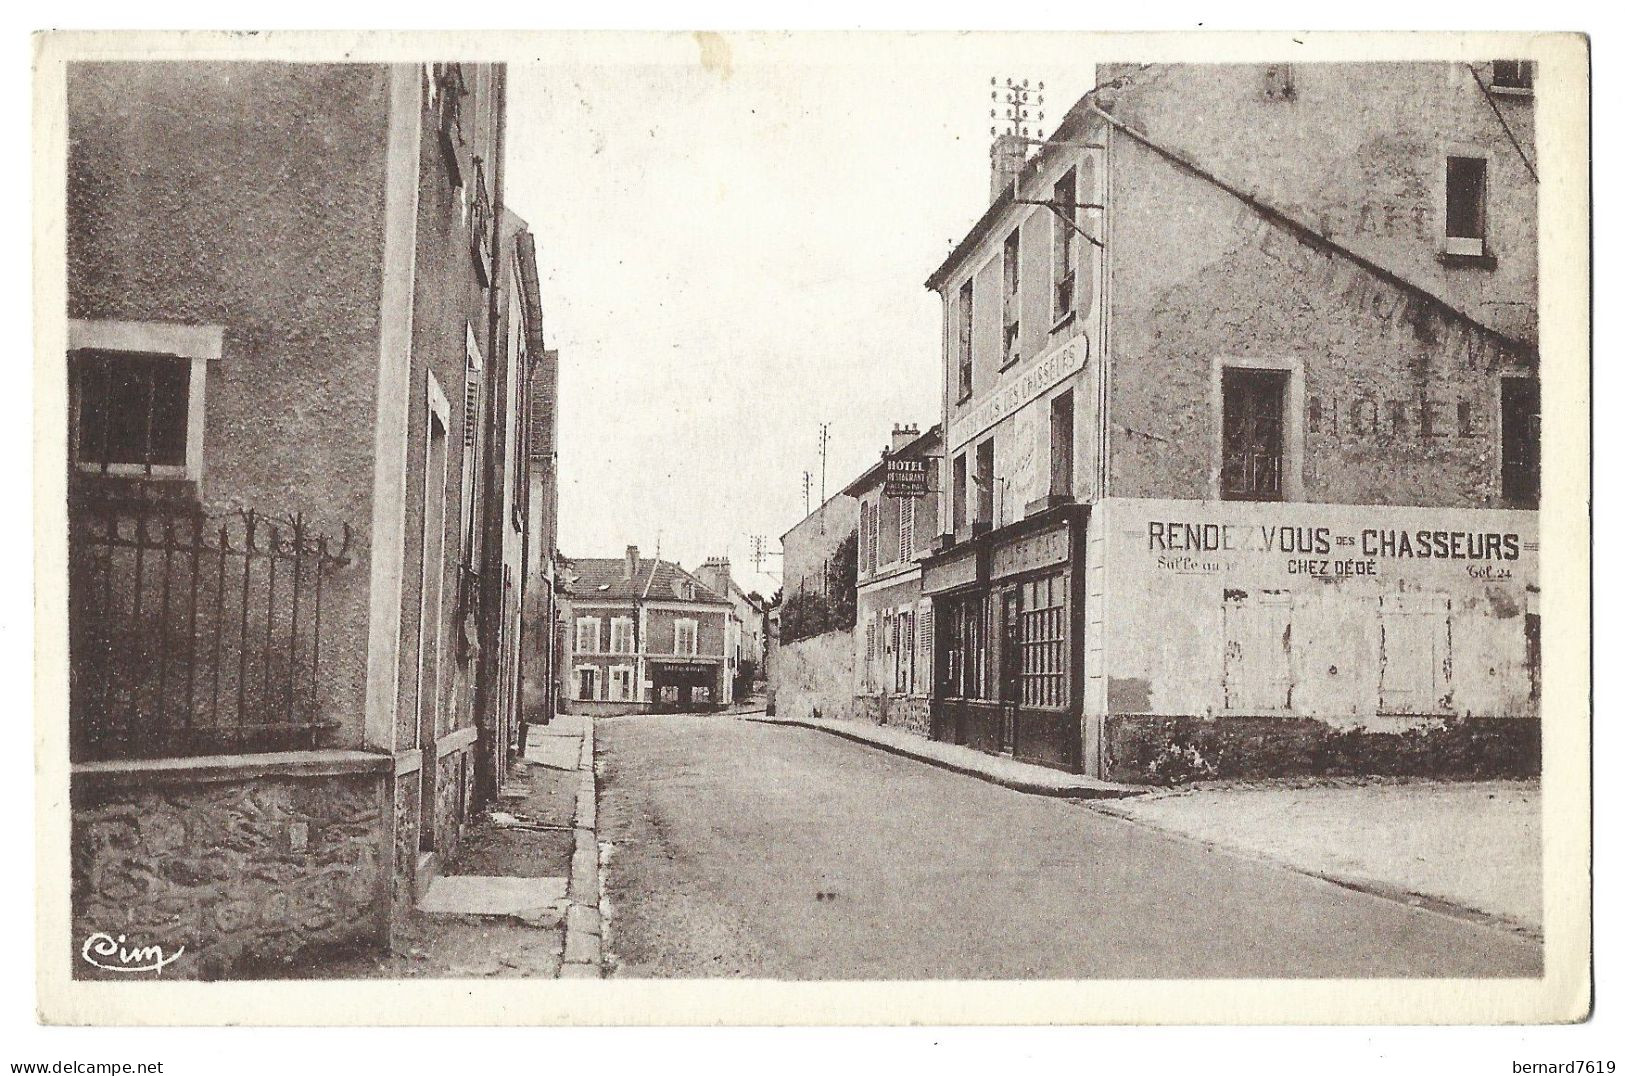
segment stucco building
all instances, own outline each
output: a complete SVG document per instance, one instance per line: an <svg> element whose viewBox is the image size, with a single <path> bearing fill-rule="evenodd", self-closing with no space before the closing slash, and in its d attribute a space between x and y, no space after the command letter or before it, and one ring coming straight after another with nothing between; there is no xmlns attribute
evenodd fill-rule
<svg viewBox="0 0 1625 1076"><path fill-rule="evenodd" d="M940 425L921 434L915 425L900 425L893 428L891 444L880 461L842 491L858 503L858 553L853 665L855 672L853 687L855 716L881 724L894 724L925 736L930 727L932 609L929 601L922 596L919 558L937 535L936 509L941 443ZM898 489L888 489L887 469L895 460L915 463L924 495L898 495Z"/></svg>
<svg viewBox="0 0 1625 1076"><path fill-rule="evenodd" d="M1109 66L1037 152L1008 134L994 144L993 204L926 283L943 297L943 531L923 566L923 591L935 606L933 736L1052 765L1122 779L1324 770L1530 772L1539 766L1538 383L1533 105L1539 74L1522 62Z"/></svg>
<svg viewBox="0 0 1625 1076"><path fill-rule="evenodd" d="M853 706L853 630L856 614L856 585L858 550L858 503L844 493L834 494L781 536L784 569L782 592L768 673L769 701L777 713L792 716L850 717Z"/></svg>
<svg viewBox="0 0 1625 1076"><path fill-rule="evenodd" d="M739 633L731 602L675 563L641 556L636 546L628 546L624 558L564 558L561 567L560 601L565 628L566 699L571 712L602 715L658 710L718 709L733 702L733 644Z"/></svg>
<svg viewBox="0 0 1625 1076"><path fill-rule="evenodd" d="M480 792L499 782L515 713L525 519L519 478L528 358L540 342L534 268L518 254L523 222L502 226L504 73L500 66L154 62L69 65L67 247L70 516L70 716L75 932L116 930L186 951L170 974L225 977L301 959L322 946L387 943L391 926L451 855Z"/></svg>

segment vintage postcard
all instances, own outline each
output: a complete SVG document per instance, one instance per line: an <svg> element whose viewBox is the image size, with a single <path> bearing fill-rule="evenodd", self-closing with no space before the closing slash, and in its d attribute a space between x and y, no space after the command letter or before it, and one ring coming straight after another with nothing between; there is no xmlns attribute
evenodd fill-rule
<svg viewBox="0 0 1625 1076"><path fill-rule="evenodd" d="M1579 34L45 33L35 50L39 1010L47 1023L1524 1023L1577 1021L1589 1014L1589 51Z"/></svg>

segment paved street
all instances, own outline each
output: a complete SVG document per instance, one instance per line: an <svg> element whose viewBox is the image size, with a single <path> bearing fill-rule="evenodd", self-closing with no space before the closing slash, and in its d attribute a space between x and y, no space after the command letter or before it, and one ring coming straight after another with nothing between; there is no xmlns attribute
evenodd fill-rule
<svg viewBox="0 0 1625 1076"><path fill-rule="evenodd" d="M611 718L598 723L599 839L613 843L607 880L611 917L609 944L622 976L742 976L776 978L1358 977L1539 975L1540 945L1507 933L1342 888L1283 869L1169 836L1070 802L1020 793L817 732L716 716L667 715Z"/></svg>

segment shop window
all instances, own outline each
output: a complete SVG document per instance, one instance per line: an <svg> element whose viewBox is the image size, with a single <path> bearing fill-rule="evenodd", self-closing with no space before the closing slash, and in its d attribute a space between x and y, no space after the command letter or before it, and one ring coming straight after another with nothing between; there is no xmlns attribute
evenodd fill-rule
<svg viewBox="0 0 1625 1076"><path fill-rule="evenodd" d="M1076 227L1076 171L1069 169L1052 188L1052 205L1057 217L1052 223L1053 234L1052 249L1052 323L1057 325L1074 312L1079 248Z"/></svg>
<svg viewBox="0 0 1625 1076"><path fill-rule="evenodd" d="M942 637L942 680L944 694L950 697L980 699L985 697L987 657L986 646L987 633L986 628L987 602L985 596L944 602L936 627Z"/></svg>
<svg viewBox="0 0 1625 1076"><path fill-rule="evenodd" d="M1066 579L1060 573L1022 584L1019 640L1019 695L1022 706L1061 707L1067 705L1067 622Z"/></svg>
<svg viewBox="0 0 1625 1076"><path fill-rule="evenodd" d="M693 656L697 654L697 642L698 622L693 619L678 619L675 623L674 633L675 653L681 656Z"/></svg>
<svg viewBox="0 0 1625 1076"><path fill-rule="evenodd" d="M610 621L610 649L612 653L621 654L635 653L635 644L633 626L633 619L624 617L616 617Z"/></svg>
<svg viewBox="0 0 1625 1076"><path fill-rule="evenodd" d="M582 701L592 701L598 699L598 672L596 668L589 667L577 669L577 690L576 699Z"/></svg>
<svg viewBox="0 0 1625 1076"><path fill-rule="evenodd" d="M1019 227L1006 238L1003 246L1002 273L1003 278L1001 367L1009 365L1019 360L1021 295L1020 286L1021 246L1020 241L1020 231Z"/></svg>
<svg viewBox="0 0 1625 1076"><path fill-rule="evenodd" d="M576 637L575 648L577 653L590 654L599 652L600 638L599 619L595 617L579 617L576 622Z"/></svg>
<svg viewBox="0 0 1625 1076"><path fill-rule="evenodd" d="M1495 60L1491 66L1491 89L1495 91L1523 94L1531 93L1533 88L1533 61Z"/></svg>
<svg viewBox="0 0 1625 1076"><path fill-rule="evenodd" d="M971 396L973 389L973 334L974 286L972 280L966 280L959 289L957 304L957 351L959 400L964 401Z"/></svg>
<svg viewBox="0 0 1625 1076"><path fill-rule="evenodd" d="M1050 423L1051 441L1051 472L1050 491L1052 495L1070 496L1073 492L1074 420L1073 395L1070 390L1055 397L1051 403Z"/></svg>
<svg viewBox="0 0 1625 1076"><path fill-rule="evenodd" d="M1474 156L1450 156L1446 162L1446 211L1445 254L1479 256L1485 254L1487 165L1485 158Z"/></svg>
<svg viewBox="0 0 1625 1076"><path fill-rule="evenodd" d="M960 453L953 459L952 488L951 496L952 530L956 534L963 529L966 523L967 501L967 462L965 453Z"/></svg>
<svg viewBox="0 0 1625 1076"><path fill-rule="evenodd" d="M994 441L991 437L977 446L976 467L977 502L976 521L980 523L991 523L994 515Z"/></svg>
<svg viewBox="0 0 1625 1076"><path fill-rule="evenodd" d="M1282 496L1286 371L1227 367L1222 374L1222 422L1221 498L1232 500L1280 500Z"/></svg>
<svg viewBox="0 0 1625 1076"><path fill-rule="evenodd" d="M1540 490L1540 404L1538 379L1527 377L1508 377L1501 380L1501 443L1503 496L1513 507L1530 508L1538 506Z"/></svg>

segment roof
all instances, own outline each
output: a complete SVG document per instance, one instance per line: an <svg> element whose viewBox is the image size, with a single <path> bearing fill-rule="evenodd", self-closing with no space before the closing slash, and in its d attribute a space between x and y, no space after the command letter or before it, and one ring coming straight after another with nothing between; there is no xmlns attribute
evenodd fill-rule
<svg viewBox="0 0 1625 1076"><path fill-rule="evenodd" d="M845 487L841 492L849 496L856 496L862 491L871 487L882 478L886 459L892 454L902 458L912 458L941 442L942 424L939 422L894 453L883 454L882 460L865 471L856 479Z"/></svg>
<svg viewBox="0 0 1625 1076"><path fill-rule="evenodd" d="M572 558L564 557L566 571L563 592L575 598L612 602L630 602L638 600L689 601L712 604L731 604L677 564L661 560L646 558L640 559L636 579L627 579L625 558ZM691 583L694 589L693 599L681 597L672 585L680 581Z"/></svg>

